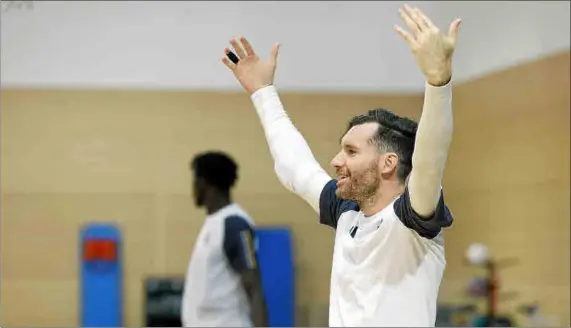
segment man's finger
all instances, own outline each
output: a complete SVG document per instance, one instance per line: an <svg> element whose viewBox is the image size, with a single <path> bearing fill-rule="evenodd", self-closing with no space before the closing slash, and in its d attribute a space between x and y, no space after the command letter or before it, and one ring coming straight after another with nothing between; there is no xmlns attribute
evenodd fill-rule
<svg viewBox="0 0 571 328"><path fill-rule="evenodd" d="M255 55L254 49L253 48L249 42L245 37L241 37L240 40L241 43L245 51L247 56L251 56Z"/></svg>
<svg viewBox="0 0 571 328"><path fill-rule="evenodd" d="M223 64L231 70L234 70L236 67L237 66L233 63L225 56L224 58L223 56L221 60Z"/></svg>
<svg viewBox="0 0 571 328"><path fill-rule="evenodd" d="M270 55L270 59L271 63L275 66L277 64L277 60L279 53L279 49L281 45L280 43L275 43L272 47Z"/></svg>
<svg viewBox="0 0 571 328"><path fill-rule="evenodd" d="M235 39L231 39L230 42L235 51L235 52L240 59L241 59L247 56L246 55L242 47Z"/></svg>
<svg viewBox="0 0 571 328"><path fill-rule="evenodd" d="M237 64L241 60L229 49L225 49L225 52L227 57L232 63Z"/></svg>
<svg viewBox="0 0 571 328"><path fill-rule="evenodd" d="M431 28L435 28L435 26L429 18L417 7L416 8L415 6L414 11L416 15L423 25L422 27L425 28L429 29Z"/></svg>
<svg viewBox="0 0 571 328"><path fill-rule="evenodd" d="M420 27L416 23L404 9L400 8L399 9L399 14L401 18L404 22L411 33L415 34L419 32L420 31Z"/></svg>
<svg viewBox="0 0 571 328"><path fill-rule="evenodd" d="M452 39L455 44L456 41L458 32L460 24L461 24L461 19L456 19L450 24L448 36Z"/></svg>
<svg viewBox="0 0 571 328"><path fill-rule="evenodd" d="M404 10L407 14L418 27L420 31L425 30L428 28L426 24L417 13L416 9L411 7L407 4L404 5Z"/></svg>
<svg viewBox="0 0 571 328"><path fill-rule="evenodd" d="M415 41L413 37L407 32L399 26L395 24L394 28L397 33L406 41L409 46L412 46Z"/></svg>

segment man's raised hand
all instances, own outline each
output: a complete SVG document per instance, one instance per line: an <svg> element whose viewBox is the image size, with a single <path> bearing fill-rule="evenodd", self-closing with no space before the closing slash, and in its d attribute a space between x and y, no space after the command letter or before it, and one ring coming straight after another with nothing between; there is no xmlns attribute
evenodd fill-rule
<svg viewBox="0 0 571 328"><path fill-rule="evenodd" d="M265 61L261 60L256 54L253 48L245 37L240 37L239 40L231 39L230 43L234 51L228 48L225 49L225 55L221 60L234 74L242 86L250 95L264 87L273 84L280 44L276 43L271 50L270 58ZM237 59L237 63L232 62L229 57Z"/></svg>
<svg viewBox="0 0 571 328"><path fill-rule="evenodd" d="M420 68L425 75L429 84L436 86L441 86L446 84L451 80L452 72L452 56L455 49L458 30L461 20L459 19L454 20L450 25L448 34L444 36L425 14L417 8L413 8L406 4L404 7L399 9L400 16L408 28L408 32L399 26L395 24L395 30L405 41L411 49Z"/></svg>

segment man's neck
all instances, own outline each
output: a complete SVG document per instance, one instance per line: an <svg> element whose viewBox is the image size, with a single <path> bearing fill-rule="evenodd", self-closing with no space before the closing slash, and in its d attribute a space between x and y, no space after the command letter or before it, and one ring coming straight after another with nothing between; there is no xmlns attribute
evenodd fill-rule
<svg viewBox="0 0 571 328"><path fill-rule="evenodd" d="M363 201L359 202L360 209L366 217L372 216L380 212L390 204L400 195L404 192L405 186L397 182L397 183L385 184L379 188L375 194L369 198Z"/></svg>
<svg viewBox="0 0 571 328"><path fill-rule="evenodd" d="M231 204L232 202L230 198L230 197L225 196L223 197L216 197L206 203L206 206L207 214L210 215Z"/></svg>

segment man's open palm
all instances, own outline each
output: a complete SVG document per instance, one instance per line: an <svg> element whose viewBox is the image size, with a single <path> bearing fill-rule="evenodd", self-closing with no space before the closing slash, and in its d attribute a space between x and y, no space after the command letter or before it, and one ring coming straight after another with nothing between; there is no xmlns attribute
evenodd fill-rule
<svg viewBox="0 0 571 328"><path fill-rule="evenodd" d="M399 9L399 13L403 21L408 28L408 32L399 26L395 26L395 30L406 42L414 55L418 65L425 75L429 83L435 85L441 85L445 84L450 80L452 72L452 56L455 49L458 31L461 20L456 18L450 25L448 34L444 35L420 9L405 5L404 8Z"/></svg>
<svg viewBox="0 0 571 328"><path fill-rule="evenodd" d="M222 62L232 71L240 83L247 92L251 94L264 87L273 84L274 75L276 67L280 44L276 43L272 48L270 58L265 61L261 60L256 54L253 48L246 38L242 37L238 41L234 39L230 40L234 53L239 61L235 64L226 56L232 52L229 48L224 49L226 55L222 58Z"/></svg>

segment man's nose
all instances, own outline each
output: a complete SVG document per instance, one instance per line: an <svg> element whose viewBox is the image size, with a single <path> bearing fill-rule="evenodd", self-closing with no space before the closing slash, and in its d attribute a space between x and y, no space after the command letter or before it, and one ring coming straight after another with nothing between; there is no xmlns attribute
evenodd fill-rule
<svg viewBox="0 0 571 328"><path fill-rule="evenodd" d="M337 169L338 169L343 166L344 162L342 153L340 152L331 160L330 165Z"/></svg>

